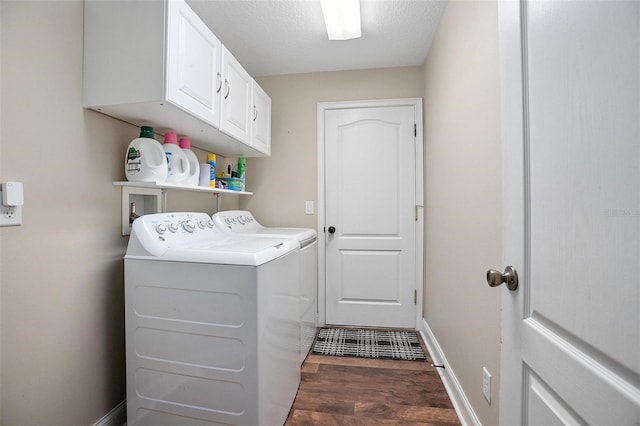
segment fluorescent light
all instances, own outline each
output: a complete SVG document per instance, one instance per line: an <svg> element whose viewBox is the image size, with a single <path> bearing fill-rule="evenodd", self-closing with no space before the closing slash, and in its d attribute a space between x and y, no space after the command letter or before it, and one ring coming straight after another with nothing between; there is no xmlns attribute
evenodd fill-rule
<svg viewBox="0 0 640 426"><path fill-rule="evenodd" d="M360 0L321 0L321 4L329 40L347 40L361 37L360 4Z"/></svg>

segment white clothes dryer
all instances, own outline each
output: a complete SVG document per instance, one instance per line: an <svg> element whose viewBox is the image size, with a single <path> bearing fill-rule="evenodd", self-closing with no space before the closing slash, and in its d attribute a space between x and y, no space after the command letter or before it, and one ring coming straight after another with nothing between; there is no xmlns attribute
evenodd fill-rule
<svg viewBox="0 0 640 426"><path fill-rule="evenodd" d="M250 235L262 238L294 238L300 243L300 316L301 322L300 363L302 363L310 350L316 335L317 285L317 234L315 230L304 228L284 228L266 227L260 224L249 211L237 210L217 212L212 218L215 224L222 230L230 235Z"/></svg>
<svg viewBox="0 0 640 426"><path fill-rule="evenodd" d="M283 425L294 400L300 380L299 353L298 285L297 281L299 244L294 240L278 238L260 239L228 236L215 227L210 217L204 213L165 213L142 216L134 221L125 260L125 291L127 402L128 425Z"/></svg>

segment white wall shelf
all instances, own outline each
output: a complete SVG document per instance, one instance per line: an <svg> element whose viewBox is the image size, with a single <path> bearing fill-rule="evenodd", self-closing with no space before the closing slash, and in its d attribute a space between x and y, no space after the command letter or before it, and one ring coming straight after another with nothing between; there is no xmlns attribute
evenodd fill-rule
<svg viewBox="0 0 640 426"><path fill-rule="evenodd" d="M253 195L253 192L229 190L196 186L190 186L178 185L167 183L145 182L115 181L112 185L118 186L122 186L138 188L144 188L159 189L165 191L175 190L210 193L217 194L246 195Z"/></svg>
<svg viewBox="0 0 640 426"><path fill-rule="evenodd" d="M152 182L113 181L113 185L122 187L122 203L121 207L122 215L122 236L130 235L131 227L130 209L132 203L136 203L136 213L141 215L148 214L166 212L166 195L168 191L186 191L215 194L217 199L216 211L220 211L221 205L221 195L225 194L238 195L253 195L252 192L221 189L196 186L189 186Z"/></svg>

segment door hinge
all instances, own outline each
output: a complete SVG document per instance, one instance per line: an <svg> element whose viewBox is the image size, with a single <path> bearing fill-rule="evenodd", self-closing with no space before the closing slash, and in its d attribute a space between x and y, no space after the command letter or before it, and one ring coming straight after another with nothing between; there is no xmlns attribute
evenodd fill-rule
<svg viewBox="0 0 640 426"><path fill-rule="evenodd" d="M418 207L416 204L415 209L415 221L418 221Z"/></svg>
<svg viewBox="0 0 640 426"><path fill-rule="evenodd" d="M417 305L417 289L414 289L414 305Z"/></svg>
<svg viewBox="0 0 640 426"><path fill-rule="evenodd" d="M417 124L414 123L414 136L417 137Z"/></svg>

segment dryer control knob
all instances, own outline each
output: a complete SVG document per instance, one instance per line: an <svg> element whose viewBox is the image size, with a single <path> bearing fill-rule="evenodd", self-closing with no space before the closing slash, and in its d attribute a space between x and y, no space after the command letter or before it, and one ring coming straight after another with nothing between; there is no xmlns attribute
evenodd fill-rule
<svg viewBox="0 0 640 426"><path fill-rule="evenodd" d="M214 223L210 218L207 222L207 227L212 228L214 227Z"/></svg>
<svg viewBox="0 0 640 426"><path fill-rule="evenodd" d="M179 228L178 224L174 223L170 223L168 227L168 228L172 233L176 233L179 229Z"/></svg>
<svg viewBox="0 0 640 426"><path fill-rule="evenodd" d="M193 221L194 220L189 219L182 222L182 226L184 230L190 233L192 233L195 231L196 227L196 226Z"/></svg>
<svg viewBox="0 0 640 426"><path fill-rule="evenodd" d="M155 228L157 233L162 234L164 234L167 230L167 229L166 225L162 224L157 224Z"/></svg>
<svg viewBox="0 0 640 426"><path fill-rule="evenodd" d="M205 229L207 225L207 221L202 219L200 220L198 220L198 227L201 229Z"/></svg>

